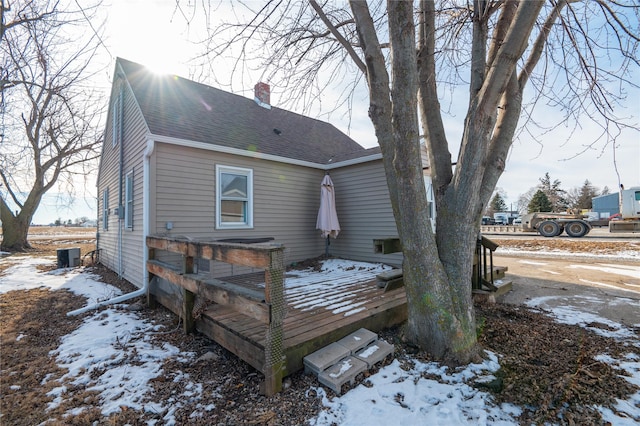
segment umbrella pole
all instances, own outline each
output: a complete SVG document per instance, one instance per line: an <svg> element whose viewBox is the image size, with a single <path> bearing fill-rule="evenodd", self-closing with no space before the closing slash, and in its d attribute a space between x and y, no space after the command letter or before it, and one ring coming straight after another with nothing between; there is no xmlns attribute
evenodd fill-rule
<svg viewBox="0 0 640 426"><path fill-rule="evenodd" d="M325 247L325 257L328 258L329 254L329 247L330 243L329 236L327 236Z"/></svg>

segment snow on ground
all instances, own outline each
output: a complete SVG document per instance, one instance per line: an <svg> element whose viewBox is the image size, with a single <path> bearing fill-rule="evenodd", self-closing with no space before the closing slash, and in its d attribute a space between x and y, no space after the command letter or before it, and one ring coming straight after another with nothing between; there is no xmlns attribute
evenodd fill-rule
<svg viewBox="0 0 640 426"><path fill-rule="evenodd" d="M636 278L640 279L640 266L629 265L625 265L607 264L600 263L596 264L582 264L570 265L569 268L574 269L585 269L598 271L620 275Z"/></svg>
<svg viewBox="0 0 640 426"><path fill-rule="evenodd" d="M469 386L469 382L493 380L492 373L499 368L499 354L487 353L488 359L481 364L474 364L454 372L436 363L423 363L415 359L412 369L404 370L396 360L341 397L328 398L322 386L311 389L321 398L326 409L310 422L314 425L387 425L392 424L415 425L515 425L520 408L510 405L494 406L489 394ZM164 373L161 368L163 360L172 357L184 362L193 359L193 353L179 353L178 349L166 343L159 346L151 341L151 334L159 332L158 326L140 317L137 312L110 307L87 315L82 325L72 333L64 337L60 346L52 352L60 366L68 370L65 378L100 393L103 414L107 415L124 407L164 412L163 424L174 424L173 412L178 408L181 400L199 401L201 397L201 384L193 382L189 376L177 371L174 380L188 381L185 394L171 400L154 401L149 381ZM98 277L80 268L41 273L35 267L52 260L23 257L0 278L0 291L21 290L44 286L53 289L65 288L87 297L89 303L119 294L118 289L98 281ZM294 297L296 289L304 285L313 285L316 275L321 275L326 283L328 274L336 274L336 280L347 279L348 273L378 274L384 266L334 260L326 263L320 274L307 270L294 272L286 281L287 293ZM640 343L632 332L621 325L568 306L550 308L557 320L587 327L595 321L611 326L611 331L593 328L596 332L620 339L630 340L632 345L640 348ZM618 401L617 414L607 409L601 410L606 421L616 426L636 425L640 419L640 391L627 401ZM635 350L624 359L614 359L603 353L602 360L629 374L625 379L640 385L640 358ZM65 400L65 388L61 385L52 392L54 406ZM202 401L201 408L208 411L216 401ZM544 300L536 299L529 302L530 306L544 306ZM69 415L80 412L83 407L77 407ZM144 396L155 402L143 403Z"/></svg>
<svg viewBox="0 0 640 426"><path fill-rule="evenodd" d="M367 386L361 384L344 395L330 400L322 388L316 389L328 410L322 412L310 423L317 426L340 425L393 425L513 425L518 423L513 418L521 413L518 407L508 404L494 406L489 395L466 384L466 380L479 381L490 381L496 378L491 374L499 369L498 357L492 353L488 353L489 359L481 364L473 364L457 372L449 372L447 368L435 363L424 363L416 361L414 367L408 370L401 369L399 361L395 360L368 379ZM440 380L428 379L422 375L433 375Z"/></svg>
<svg viewBox="0 0 640 426"><path fill-rule="evenodd" d="M621 261L636 261L640 260L640 251L636 250L621 250L614 253L602 254L586 252L578 252L566 250L552 249L554 250L524 250L519 248L507 247L497 247L495 254L508 256L513 255L534 258L538 256L553 256L561 258L573 258L592 259L595 257Z"/></svg>
<svg viewBox="0 0 640 426"><path fill-rule="evenodd" d="M175 346L165 343L160 346L151 343L152 333L159 331L157 327L147 321L141 320L135 312L123 311L110 308L90 316L75 332L64 337L58 349L51 352L51 356L55 356L60 367L69 370L60 380L71 379L72 385L80 385L91 391L99 391L103 403L102 414L106 416L119 411L123 405L140 410L159 412L167 411L161 402L143 404L142 400L150 391L149 383L151 379L159 376L164 373L161 367L163 361L171 356L185 362L193 358L194 353L181 353ZM48 393L55 398L50 408L57 406L65 399L66 386L62 385Z"/></svg>

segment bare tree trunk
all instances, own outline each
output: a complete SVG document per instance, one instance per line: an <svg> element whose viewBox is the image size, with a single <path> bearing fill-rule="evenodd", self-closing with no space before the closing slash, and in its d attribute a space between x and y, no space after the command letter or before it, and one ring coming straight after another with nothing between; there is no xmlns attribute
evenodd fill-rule
<svg viewBox="0 0 640 426"><path fill-rule="evenodd" d="M438 358L456 364L465 364L477 358L478 352L473 306L471 302L471 271L473 236L469 237L469 220L457 222L453 219L451 223L458 223L460 229L453 230L449 238L438 238L445 246L439 251L427 215L427 205L419 149L420 144L417 111L417 89L418 85L412 4L408 2L389 3L390 43L392 47L392 72L394 77L390 83L369 10L363 2L352 1L351 5L365 54L370 95L369 111L383 155L384 166L397 228L404 255L403 271L408 303L408 320L406 335L408 341ZM462 216L464 212L455 215Z"/></svg>
<svg viewBox="0 0 640 426"><path fill-rule="evenodd" d="M3 238L0 246L0 250L5 251L24 251L32 246L28 243L28 233L31 219L35 210L34 208L30 215L23 207L17 216L13 214L3 199L0 199L0 218L2 221L2 228Z"/></svg>

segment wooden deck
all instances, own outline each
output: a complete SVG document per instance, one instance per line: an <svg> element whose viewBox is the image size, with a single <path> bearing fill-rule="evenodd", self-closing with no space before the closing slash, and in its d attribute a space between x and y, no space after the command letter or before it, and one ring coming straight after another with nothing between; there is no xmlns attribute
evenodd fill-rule
<svg viewBox="0 0 640 426"><path fill-rule="evenodd" d="M152 281L156 277L172 282L181 293L181 297L160 294L148 295L182 316L187 333L195 328L251 365L265 376L264 391L268 396L281 390L282 378L303 368L303 357L363 327L375 332L402 322L407 318L406 294L403 287L386 292L377 286L374 276L357 270L347 271L341 276L328 279L318 272L310 283L309 279L295 280L296 271L284 272L284 247L276 244L250 244L215 242L197 242L158 237L148 237L149 260L147 266ZM194 261L198 258L214 260L265 270L261 273L215 279L194 272ZM182 254L184 260L180 268L155 259L158 251Z"/></svg>
<svg viewBox="0 0 640 426"><path fill-rule="evenodd" d="M351 280L346 276L343 282L317 282L310 288L287 288L285 278L286 315L283 325L283 347L286 360L285 376L293 373L303 368L303 357L363 327L375 332L400 323L407 319L406 295L403 287L387 292L377 286L375 280ZM203 313L201 319L195 323L198 330L215 340L229 350L237 354L259 371L264 370L263 357L249 355L263 353L266 345L267 334L264 324L233 309L213 303ZM245 276L228 277L221 280L240 285L254 291L263 290L261 275L252 274ZM325 286L326 290L318 290L318 286Z"/></svg>

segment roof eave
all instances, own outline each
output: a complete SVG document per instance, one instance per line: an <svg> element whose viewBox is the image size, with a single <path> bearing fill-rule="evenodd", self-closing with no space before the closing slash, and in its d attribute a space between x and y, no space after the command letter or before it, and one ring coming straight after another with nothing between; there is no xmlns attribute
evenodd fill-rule
<svg viewBox="0 0 640 426"><path fill-rule="evenodd" d="M382 154L380 153L365 156L328 164L318 163L290 158L276 155L244 150L210 143L195 141L149 133L145 137L151 139L157 142L170 144L180 146L206 150L259 159L312 168L323 170L330 170L353 165L382 159Z"/></svg>

